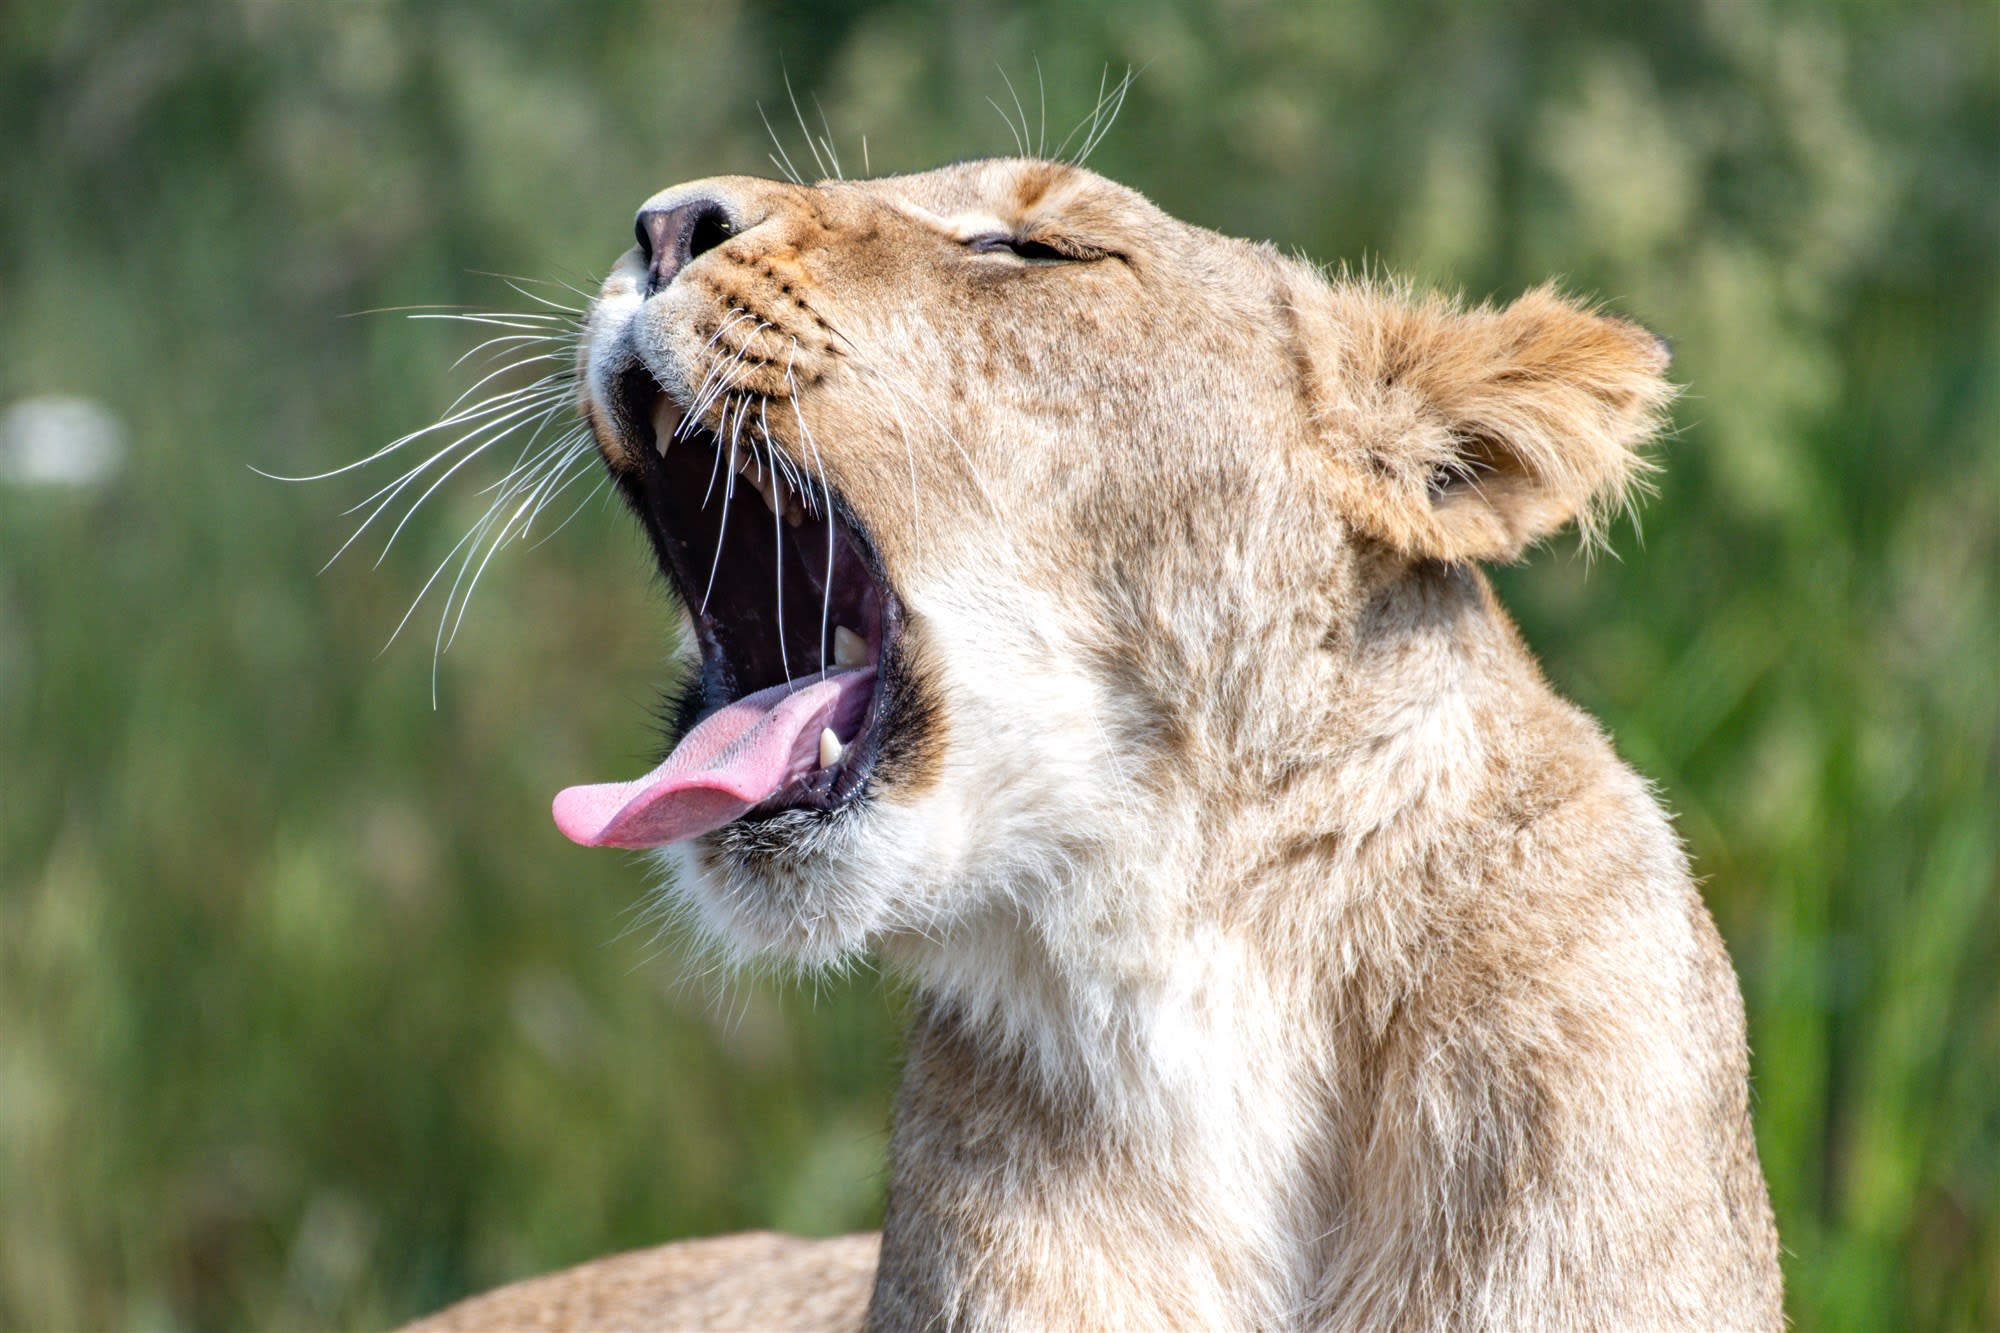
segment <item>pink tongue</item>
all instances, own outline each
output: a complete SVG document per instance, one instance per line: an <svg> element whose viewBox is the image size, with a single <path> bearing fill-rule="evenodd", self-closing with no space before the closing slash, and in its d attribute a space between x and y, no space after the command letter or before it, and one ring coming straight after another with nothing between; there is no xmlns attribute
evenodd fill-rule
<svg viewBox="0 0 2000 1333"><path fill-rule="evenodd" d="M696 726L654 772L630 782L570 787L557 794L553 804L554 821L566 836L581 845L641 849L689 839L728 824L796 779L816 771L820 733L828 727L850 739L859 728L872 692L873 668L829 671L824 678L775 686L735 701Z"/></svg>

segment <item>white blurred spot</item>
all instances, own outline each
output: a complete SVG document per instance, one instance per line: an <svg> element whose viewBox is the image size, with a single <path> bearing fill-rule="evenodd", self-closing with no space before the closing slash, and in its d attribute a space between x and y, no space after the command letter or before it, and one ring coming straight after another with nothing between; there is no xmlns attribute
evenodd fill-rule
<svg viewBox="0 0 2000 1333"><path fill-rule="evenodd" d="M0 414L0 482L23 486L95 487L106 483L120 471L127 455L126 433L120 418L102 403L92 399L59 395L46 395L19 400Z"/></svg>

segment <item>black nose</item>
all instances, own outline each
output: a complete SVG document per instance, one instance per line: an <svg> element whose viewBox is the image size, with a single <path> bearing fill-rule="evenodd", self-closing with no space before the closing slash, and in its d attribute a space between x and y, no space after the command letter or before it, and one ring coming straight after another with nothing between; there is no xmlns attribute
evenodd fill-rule
<svg viewBox="0 0 2000 1333"><path fill-rule="evenodd" d="M725 242L735 231L730 215L721 203L708 199L697 199L674 207L642 209L634 226L638 244L648 270L648 294L665 288L688 262Z"/></svg>

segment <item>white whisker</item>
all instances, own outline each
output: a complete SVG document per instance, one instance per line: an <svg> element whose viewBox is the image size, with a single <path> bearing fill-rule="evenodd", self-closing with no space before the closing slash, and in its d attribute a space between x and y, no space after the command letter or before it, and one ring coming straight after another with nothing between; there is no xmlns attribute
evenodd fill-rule
<svg viewBox="0 0 2000 1333"><path fill-rule="evenodd" d="M531 512L518 535L519 539L525 540L544 511L556 498L571 486L582 471L578 466L579 462L587 468L595 463L595 453L587 428L574 429L563 437L567 444L564 454L557 464L558 471L564 475L564 480L556 488L545 493L535 510ZM538 546L548 538L546 534L533 545Z"/></svg>
<svg viewBox="0 0 2000 1333"><path fill-rule="evenodd" d="M511 466L475 493L493 497L484 512L437 562L383 644L383 652L394 644L431 591L455 565L434 639L432 689L435 706L440 655L455 642L482 576L502 546L526 537L551 502L575 483L579 464L592 458L589 427L577 423L549 439L545 433L564 412L573 410L576 350L584 308L553 300L532 288L539 285L565 288L588 302L596 298L569 285L492 274L539 309L508 311L434 305L396 308L409 319L452 321L497 331L457 355L450 368L479 366L480 372L434 420L341 467L290 480L325 480L364 468L421 440L445 442L344 512L361 518L327 562L329 566L365 535L406 495L416 492L386 537L374 565L385 562L405 528L451 478L501 443L518 436L523 442ZM513 389L494 387L527 370L536 376Z"/></svg>
<svg viewBox="0 0 2000 1333"><path fill-rule="evenodd" d="M1092 112L1087 114L1064 138L1056 147L1054 157L1064 159L1069 143L1088 125L1094 127L1096 122L1095 118L1101 111L1108 81L1108 64L1101 71L1098 93Z"/></svg>
<svg viewBox="0 0 2000 1333"><path fill-rule="evenodd" d="M728 362L717 362L712 364L690 398L691 405L684 413L674 432L674 439L685 439L697 428L711 398L711 390L726 391L726 386L718 389ZM734 307L701 349L704 354L712 347L728 328L743 319L753 318L749 313Z"/></svg>
<svg viewBox="0 0 2000 1333"><path fill-rule="evenodd" d="M448 479L499 440L506 437L504 433L467 452L466 456L441 473L411 505L392 531L375 563L377 568L387 556L397 537L431 495L435 493ZM538 427L563 408L562 402L552 405L537 419Z"/></svg>
<svg viewBox="0 0 2000 1333"><path fill-rule="evenodd" d="M502 493L490 504L496 505L503 504L525 484L524 479L541 468L551 457L570 448L575 443L580 428L572 428L536 449L540 435L531 436L520 458L512 468L498 480L481 489L475 494L486 494L498 490ZM529 450L533 450L533 457L529 457Z"/></svg>
<svg viewBox="0 0 2000 1333"><path fill-rule="evenodd" d="M1081 167L1101 142L1117 119L1132 85L1140 72L1129 66L1124 76L1108 94L1103 91L1103 80L1100 81L1100 97L1089 118L1090 132L1071 162ZM1060 146L1057 151L1059 157L1062 151Z"/></svg>
<svg viewBox="0 0 2000 1333"><path fill-rule="evenodd" d="M804 183L801 175L794 166L780 139L760 103L758 107L758 112L777 153L771 159L791 183L802 186Z"/></svg>
<svg viewBox="0 0 2000 1333"><path fill-rule="evenodd" d="M598 483L585 496L555 527L534 542L530 549L537 549L551 540L568 526L579 513L611 483L609 473L600 475ZM578 477L589 474L595 466L594 451L587 450L578 456L587 466L572 472L571 476L555 494L568 489Z"/></svg>
<svg viewBox="0 0 2000 1333"><path fill-rule="evenodd" d="M491 517L489 510L489 515L460 538L446 554L420 589L379 652L385 652L392 646L429 591L450 564L453 556L462 548L482 535ZM435 695L432 702L435 708Z"/></svg>
<svg viewBox="0 0 2000 1333"><path fill-rule="evenodd" d="M1015 136L1019 155L1024 157L1028 155L1028 148L1031 138L1024 107L1004 67L996 61L996 68L1001 74L1019 117L1019 130ZM1011 134L1015 131L1015 124L1011 120L1007 122ZM997 111L1002 109L990 97L988 102L993 102ZM1006 120L1005 111L1000 112Z"/></svg>
<svg viewBox="0 0 2000 1333"><path fill-rule="evenodd" d="M783 78L785 88L799 125L822 178L832 175L818 147L814 142L813 135L806 123L789 79L789 74L785 71Z"/></svg>
<svg viewBox="0 0 2000 1333"><path fill-rule="evenodd" d="M559 324L558 317L533 313L504 315L471 313L436 312L412 314L408 317L414 320L445 320L525 331L536 331Z"/></svg>
<svg viewBox="0 0 2000 1333"><path fill-rule="evenodd" d="M544 386L550 381L546 378L533 385L485 400L476 407L451 415L404 435L358 460L318 474L294 475L275 474L251 465L251 470L271 480L290 482L310 482L327 480L364 467L429 434L473 420L500 407L523 394Z"/></svg>
<svg viewBox="0 0 2000 1333"><path fill-rule="evenodd" d="M347 512L372 504L372 508L322 568L322 573L366 532L402 491L408 488L434 463L491 431L499 432L466 451L465 457L438 478L439 483L520 425L518 419L541 408L544 419L562 407L561 401L547 403L539 398L521 405L504 415L473 428ZM436 482L411 507L403 522L407 520L436 487ZM386 544L381 556L387 556Z"/></svg>
<svg viewBox="0 0 2000 1333"><path fill-rule="evenodd" d="M822 612L818 642L819 670L823 676L827 668L826 657L829 639L830 604L835 554L835 515L831 500L830 483L815 439L806 424L798 401L796 385L792 378L792 365L788 359L786 378L788 398L800 436L814 465L818 470L822 491L823 516L826 532L826 564L822 587ZM795 339L792 347L795 354L797 344ZM809 495L809 490L801 488L802 493Z"/></svg>
<svg viewBox="0 0 2000 1333"><path fill-rule="evenodd" d="M523 400L562 392L570 382L571 374L567 366L567 357L550 354L542 354L506 363L483 374L444 409L444 415L437 421L390 444L363 461L373 461L423 436L491 413L518 403ZM496 390L470 407L462 407L466 400L495 379L528 366L543 362L556 362L560 368L542 374L528 384L507 390Z"/></svg>
<svg viewBox="0 0 2000 1333"><path fill-rule="evenodd" d="M1038 133L1036 143L1036 157L1046 158L1047 123L1046 86L1038 55L1034 59L1038 89Z"/></svg>
<svg viewBox="0 0 2000 1333"><path fill-rule="evenodd" d="M791 683L793 678L789 660L787 637L785 633L783 576L784 552L782 505L774 504L772 508L776 596L775 627L780 649L781 664L787 684ZM776 482L767 483L775 494Z"/></svg>
<svg viewBox="0 0 2000 1333"><path fill-rule="evenodd" d="M833 174L836 179L845 180L834 141L834 136L819 97L815 93L812 97L825 132L822 142L833 168Z"/></svg>
<svg viewBox="0 0 2000 1333"><path fill-rule="evenodd" d="M580 287L564 278L522 279L535 284L561 288L565 291L576 295L584 304L579 308L579 315L587 312L589 308L597 299L596 290L602 286L602 278L586 273L577 275L588 287Z"/></svg>
<svg viewBox="0 0 2000 1333"><path fill-rule="evenodd" d="M770 327L768 323L760 320L733 355L711 372L705 383L712 382L717 386L709 397L698 396L694 405L690 407L683 421L684 428L689 421L698 422L705 417L712 401L734 390L738 385L727 377L748 355L751 342L757 334Z"/></svg>
<svg viewBox="0 0 2000 1333"><path fill-rule="evenodd" d="M989 96L986 100L996 113L1001 115L1015 145L1016 151L1016 156L1026 156L1026 148L1020 137L1018 128L1008 114L995 99Z"/></svg>
<svg viewBox="0 0 2000 1333"><path fill-rule="evenodd" d="M466 432L393 482L343 512L352 513L374 502L377 497L400 488L435 461L470 439L546 404L558 401L564 392L559 377L550 376L517 390L494 395L477 406L447 417L420 431L414 432L364 460L372 461L426 434L444 427L472 423Z"/></svg>
<svg viewBox="0 0 2000 1333"><path fill-rule="evenodd" d="M489 348L523 343L544 344L558 341L555 335L539 333L517 333L497 336L483 341L471 348L454 360L449 368L455 370Z"/></svg>
<svg viewBox="0 0 2000 1333"><path fill-rule="evenodd" d="M518 524L518 535L526 532L542 492L560 473L569 460L568 455L559 455L525 480L522 484L502 497L494 509L525 489L527 496L493 539L459 602L457 616L452 619L451 610L453 597L457 592L457 579L448 594L434 649L433 675L434 683L438 657L454 643L474 592L487 566ZM563 447L566 437L544 452L544 457ZM446 636L444 626L446 619L451 619L450 634Z"/></svg>
<svg viewBox="0 0 2000 1333"><path fill-rule="evenodd" d="M715 554L711 564L711 571L705 587L700 609L705 615L719 566L736 479L736 463L735 444L732 438L729 447L729 465L723 491L721 520L718 526L718 534ZM718 465L721 459L721 436L719 432L717 453ZM704 499L704 509L708 502Z"/></svg>
<svg viewBox="0 0 2000 1333"><path fill-rule="evenodd" d="M556 314L552 317L573 321L581 319L584 313L582 308L568 306L552 300L528 289L521 284L530 280L507 277L503 279L511 289L523 296L544 306Z"/></svg>
<svg viewBox="0 0 2000 1333"><path fill-rule="evenodd" d="M531 311L490 310L460 305L437 303L427 303L390 307L384 307L358 313L366 314L401 313L412 319L457 319L471 321L535 321L561 326L575 322L549 312Z"/></svg>

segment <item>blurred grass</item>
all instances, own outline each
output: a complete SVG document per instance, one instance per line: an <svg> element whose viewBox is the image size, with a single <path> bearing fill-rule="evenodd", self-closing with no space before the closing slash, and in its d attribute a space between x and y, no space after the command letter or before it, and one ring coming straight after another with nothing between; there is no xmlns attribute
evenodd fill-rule
<svg viewBox="0 0 2000 1333"><path fill-rule="evenodd" d="M785 110L781 63L879 172L1011 148L988 99L1045 78L1052 126L1085 112L1104 66L1145 70L1095 165L1197 222L1484 293L1512 294L1553 272L1674 337L1686 397L1658 496L1595 563L1558 545L1499 581L1559 685L1599 714L1676 809L1746 983L1763 1154L1781 1220L1793 1315L1803 1329L2000 1327L2000 688L2000 300L2000 19L1990 4L1177 4L935 9L915 4L167 4L15 7L0 40L0 409L57 393L116 412L130 445L122 470L93 484L0 485L0 1326L380 1325L505 1278L672 1236L764 1223L819 1233L871 1224L877 1207L897 1003L872 976L799 987L711 976L633 917L645 877L630 861L570 849L542 815L556 785L639 762L669 621L631 525L597 504L546 546L495 560L430 700L429 619L377 657L408 601L481 507L476 479L425 508L377 570L351 556L317 576L373 478L287 487L252 474L332 468L429 419L469 381L449 365L473 340L453 327L347 313L419 302L518 304L485 270L585 283L624 244L631 207L665 182L769 167L757 106Z"/></svg>

